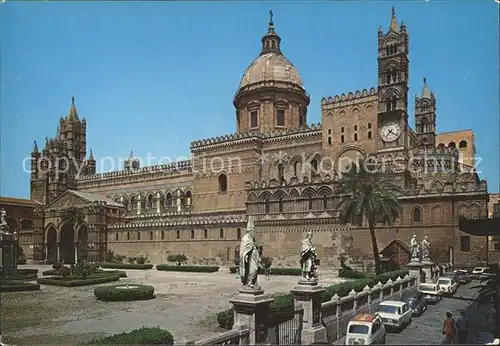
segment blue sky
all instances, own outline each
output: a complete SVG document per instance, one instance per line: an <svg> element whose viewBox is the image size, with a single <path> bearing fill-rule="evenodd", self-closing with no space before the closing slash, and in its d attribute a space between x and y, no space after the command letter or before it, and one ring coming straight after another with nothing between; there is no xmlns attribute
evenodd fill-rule
<svg viewBox="0 0 500 346"><path fill-rule="evenodd" d="M413 125L414 94L421 91L423 76L427 77L430 88L436 93L438 108L438 132L473 128L476 137L477 155L484 158L480 165L481 178L488 179L490 192L499 192L498 43L498 5L493 0L478 2L327 2L147 2L1 3L1 17L1 196L29 197L29 174L23 171L22 162L31 152L34 139L42 149L45 136L54 137L59 117L67 114L73 95L80 116L85 116L88 122L87 141L97 160L101 157L126 157L132 148L137 156L180 157L190 155L189 144L193 140L235 132L235 113L232 100L244 70L260 52L260 40L267 28L269 8L273 9L275 26L282 39L282 50L298 69L311 98L308 114L309 122L320 122L320 101L322 97L377 86L377 31L380 24L387 31L393 4L399 21L404 20L410 35L410 120Z"/></svg>

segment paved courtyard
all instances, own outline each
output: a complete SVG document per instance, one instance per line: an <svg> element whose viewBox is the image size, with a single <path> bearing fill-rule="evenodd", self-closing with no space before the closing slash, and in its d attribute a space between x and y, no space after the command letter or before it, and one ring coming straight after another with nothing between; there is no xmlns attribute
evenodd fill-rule
<svg viewBox="0 0 500 346"><path fill-rule="evenodd" d="M128 279L120 279L120 283L130 283L149 284L155 286L156 299L136 302L102 302L95 299L93 289L97 286L89 286L70 288L42 285L41 290L37 292L2 293L1 316L2 330L6 343L27 344L71 344L92 339L105 333L113 334L146 326L158 326L170 330L178 342L186 336L196 340L221 331L216 326L215 313L230 307L229 299L236 295L241 283L227 269L216 273L188 273L151 270L127 270ZM258 281L267 293L289 292L297 282L298 277L274 276L268 281L262 276ZM320 277L325 286L343 281L331 273L326 273ZM37 268L41 272L52 267L27 265L22 268Z"/></svg>

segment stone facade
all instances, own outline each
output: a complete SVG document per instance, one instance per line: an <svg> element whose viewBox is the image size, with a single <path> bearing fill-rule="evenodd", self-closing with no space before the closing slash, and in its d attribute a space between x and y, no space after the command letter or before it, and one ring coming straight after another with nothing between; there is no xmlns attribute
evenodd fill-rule
<svg viewBox="0 0 500 346"><path fill-rule="evenodd" d="M164 262L169 254L184 253L194 263L231 263L239 257L238 243L245 230L245 215L255 215L258 240L265 244L264 253L273 257L277 265L298 266L297 250L304 232L313 231L321 262L328 266L339 265L339 255L347 255L353 260L370 261L372 257L367 225L340 225L338 219L336 187L344 170L357 159L375 156L406 192L401 200L404 212L393 227L378 225L376 231L382 253L390 253L394 238L405 244L415 232L419 238L428 235L433 246L434 261L463 263L481 259L484 254L473 246L468 254L460 250L461 233L458 228L458 214L486 215L488 198L486 182L480 180L472 168L474 161L468 158L474 151L474 138L471 130L437 135L436 95L429 91L426 80L421 95L417 97L415 131L408 122L409 36L403 23L399 27L394 12L388 32L378 32L378 87L321 99L321 124L307 126L307 108L310 100L297 70L281 51L280 39L271 20L267 33L262 39L262 52L245 72L233 102L236 113L236 134L191 142L192 160L141 168L140 161L131 154L122 171L96 174L92 151L86 161L86 121L79 119L73 99L68 116L60 119L60 127L54 139L48 139L41 153L35 145L32 155L31 198L45 206L38 218L40 236L33 240L35 246L45 250L38 253L38 259L52 261L59 256L70 261L84 255L101 260L105 250L109 249L128 256L147 255L154 264ZM59 167L60 158L69 162ZM59 174L57 167L69 169ZM405 261L398 252L398 263Z"/></svg>

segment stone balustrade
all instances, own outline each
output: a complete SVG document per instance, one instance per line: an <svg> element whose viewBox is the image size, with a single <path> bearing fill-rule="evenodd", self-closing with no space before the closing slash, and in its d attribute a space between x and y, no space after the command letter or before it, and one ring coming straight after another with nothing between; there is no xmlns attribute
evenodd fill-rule
<svg viewBox="0 0 500 346"><path fill-rule="evenodd" d="M185 345L248 345L250 344L249 340L250 332L249 328L245 326L235 326L235 328L217 335L205 338L201 340L197 341L191 341L187 340Z"/></svg>
<svg viewBox="0 0 500 346"><path fill-rule="evenodd" d="M395 281L389 280L384 284L379 282L371 288L367 286L360 292L351 291L349 295L341 298L335 294L330 301L322 303L321 307L322 319L322 323L325 327L327 332L328 343L332 343L345 336L348 323L356 314L363 313L374 313L377 309L381 301L388 300L400 300L403 291L414 287L418 284L416 278L410 278L408 275L403 278L398 277Z"/></svg>

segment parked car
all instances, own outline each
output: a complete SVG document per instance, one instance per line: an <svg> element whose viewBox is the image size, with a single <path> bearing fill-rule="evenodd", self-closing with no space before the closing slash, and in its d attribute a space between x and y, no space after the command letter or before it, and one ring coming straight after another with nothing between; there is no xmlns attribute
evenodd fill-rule
<svg viewBox="0 0 500 346"><path fill-rule="evenodd" d="M471 276L475 279L479 279L481 275L481 274L488 273L490 272L490 268L488 267L475 267L472 272Z"/></svg>
<svg viewBox="0 0 500 346"><path fill-rule="evenodd" d="M376 314L358 314L349 321L345 341L345 345L361 345L382 344L386 344L386 331L380 315Z"/></svg>
<svg viewBox="0 0 500 346"><path fill-rule="evenodd" d="M460 285L464 285L470 283L472 280L471 276L469 274L466 270L457 270L455 271L458 282Z"/></svg>
<svg viewBox="0 0 500 346"><path fill-rule="evenodd" d="M441 276L443 277L439 277L436 283L439 285L440 292L443 294L450 295L454 295L456 292L458 288L458 280L457 280L453 277Z"/></svg>
<svg viewBox="0 0 500 346"><path fill-rule="evenodd" d="M382 301L378 307L377 312L381 317L382 321L386 328L392 328L400 330L406 326L411 323L413 311L408 304L402 301L389 301Z"/></svg>
<svg viewBox="0 0 500 346"><path fill-rule="evenodd" d="M433 303L435 304L441 300L442 298L439 285L436 283L424 283L419 285L418 290L424 294L424 298L426 299L428 303Z"/></svg>
<svg viewBox="0 0 500 346"><path fill-rule="evenodd" d="M427 310L427 301L425 298L423 293L415 289L411 290L404 291L402 295L401 300L408 304L413 311L413 316L422 316L423 312Z"/></svg>

